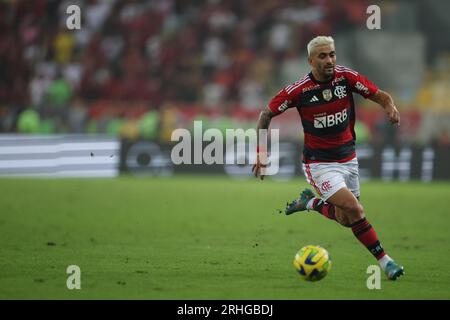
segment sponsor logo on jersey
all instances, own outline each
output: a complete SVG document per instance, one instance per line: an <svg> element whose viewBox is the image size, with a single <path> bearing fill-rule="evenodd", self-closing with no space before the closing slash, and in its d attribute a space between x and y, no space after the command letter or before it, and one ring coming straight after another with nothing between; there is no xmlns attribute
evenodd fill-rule
<svg viewBox="0 0 450 320"><path fill-rule="evenodd" d="M347 108L342 111L334 114L328 115L319 114L314 116L314 128L318 128L318 129L331 127L337 125L344 122L347 118Z"/></svg>
<svg viewBox="0 0 450 320"><path fill-rule="evenodd" d="M357 90L367 95L371 94L370 93L369 89L358 81L357 83L356 81L355 87Z"/></svg>
<svg viewBox="0 0 450 320"><path fill-rule="evenodd" d="M282 112L289 108L290 101L289 100L285 100L278 108L279 111Z"/></svg>
<svg viewBox="0 0 450 320"><path fill-rule="evenodd" d="M320 100L314 95L310 100L309 102L316 102Z"/></svg>
<svg viewBox="0 0 450 320"><path fill-rule="evenodd" d="M312 85L314 86L309 86L302 89L302 93L316 89L317 89L321 86L319 85Z"/></svg>
<svg viewBox="0 0 450 320"><path fill-rule="evenodd" d="M347 96L346 90L345 86L336 86L335 90L334 91L334 95L338 97L338 99L341 99Z"/></svg>
<svg viewBox="0 0 450 320"><path fill-rule="evenodd" d="M346 78L343 76L342 76L335 78L332 82L333 87L336 83L337 83L344 80Z"/></svg>
<svg viewBox="0 0 450 320"><path fill-rule="evenodd" d="M326 101L330 101L332 98L332 91L329 89L327 89L322 92L323 97Z"/></svg>

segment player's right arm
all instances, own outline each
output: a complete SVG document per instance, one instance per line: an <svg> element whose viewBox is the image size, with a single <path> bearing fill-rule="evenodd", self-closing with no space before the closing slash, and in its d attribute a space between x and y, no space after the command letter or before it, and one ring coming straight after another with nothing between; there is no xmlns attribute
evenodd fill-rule
<svg viewBox="0 0 450 320"><path fill-rule="evenodd" d="M258 133L260 129L265 129L267 130L269 128L272 117L274 117L276 114L273 113L269 107L266 107L260 114L257 125L257 126ZM258 142L258 147L259 145L259 140Z"/></svg>
<svg viewBox="0 0 450 320"><path fill-rule="evenodd" d="M271 120L275 115L270 109L269 107L266 107L260 114L258 121L257 128L257 156L256 161L252 168L252 172L254 173L255 177L259 176L262 181L264 178L263 169L266 165L265 164L267 160L267 152L262 147L259 140L260 133L260 129L268 130Z"/></svg>
<svg viewBox="0 0 450 320"><path fill-rule="evenodd" d="M288 86L280 91L275 97L273 97L269 104L260 114L257 125L257 154L256 161L252 168L252 172L254 173L255 177L259 177L262 181L264 178L264 172L265 163L267 163L267 151L263 145L259 140L260 136L260 129L268 130L272 118L280 114L290 108L294 106L295 96L291 90L289 90L290 86Z"/></svg>

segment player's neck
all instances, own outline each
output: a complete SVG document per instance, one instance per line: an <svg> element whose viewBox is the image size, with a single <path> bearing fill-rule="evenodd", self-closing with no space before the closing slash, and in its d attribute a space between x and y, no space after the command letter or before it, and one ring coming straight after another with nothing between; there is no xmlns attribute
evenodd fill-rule
<svg viewBox="0 0 450 320"><path fill-rule="evenodd" d="M317 72L317 70L313 69L311 70L312 74L315 80L319 82L328 82L332 80L334 76L334 74L330 76L323 75Z"/></svg>

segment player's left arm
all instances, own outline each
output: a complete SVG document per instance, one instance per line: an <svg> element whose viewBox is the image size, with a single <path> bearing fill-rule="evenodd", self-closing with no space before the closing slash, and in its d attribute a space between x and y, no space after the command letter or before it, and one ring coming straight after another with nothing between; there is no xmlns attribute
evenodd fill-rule
<svg viewBox="0 0 450 320"><path fill-rule="evenodd" d="M390 122L394 124L400 125L400 115L398 110L395 105L391 95L384 91L380 89L372 82L366 77L360 74L353 70L344 67L343 69L346 70L345 74L350 84L352 91L357 93L364 97L364 98L369 99L379 104L384 109L387 116Z"/></svg>
<svg viewBox="0 0 450 320"><path fill-rule="evenodd" d="M394 102L390 94L382 90L378 89L374 94L367 98L379 104L384 109L387 116L390 122L394 124L400 125L400 114L394 103Z"/></svg>

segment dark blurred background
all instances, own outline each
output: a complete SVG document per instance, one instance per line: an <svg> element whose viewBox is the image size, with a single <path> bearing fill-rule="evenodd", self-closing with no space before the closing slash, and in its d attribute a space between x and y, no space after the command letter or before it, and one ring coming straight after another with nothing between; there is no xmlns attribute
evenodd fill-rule
<svg viewBox="0 0 450 320"><path fill-rule="evenodd" d="M450 39L448 35L450 30L450 2L445 0L417 1L312 0L307 1L265 0L130 0L126 1L110 0L59 1L53 0L1 0L0 8L0 132L40 134L73 133L106 134L123 138L147 138L164 142L170 140L172 129L192 126L192 119L203 119L205 128L254 128L259 112L279 89L307 73L306 44L315 35L332 35L336 41L338 63L353 68L369 77L381 88L391 92L402 113L402 125L398 131L387 125L379 107L369 101L358 99L357 116L360 120L357 126L358 142L374 144L390 143L450 146ZM283 138L301 139L301 125L294 113L287 113L272 123L274 127L283 127L280 133ZM81 30L68 30L66 26L67 8L71 3L81 7ZM368 30L366 9L371 3L381 7L381 30Z"/></svg>

